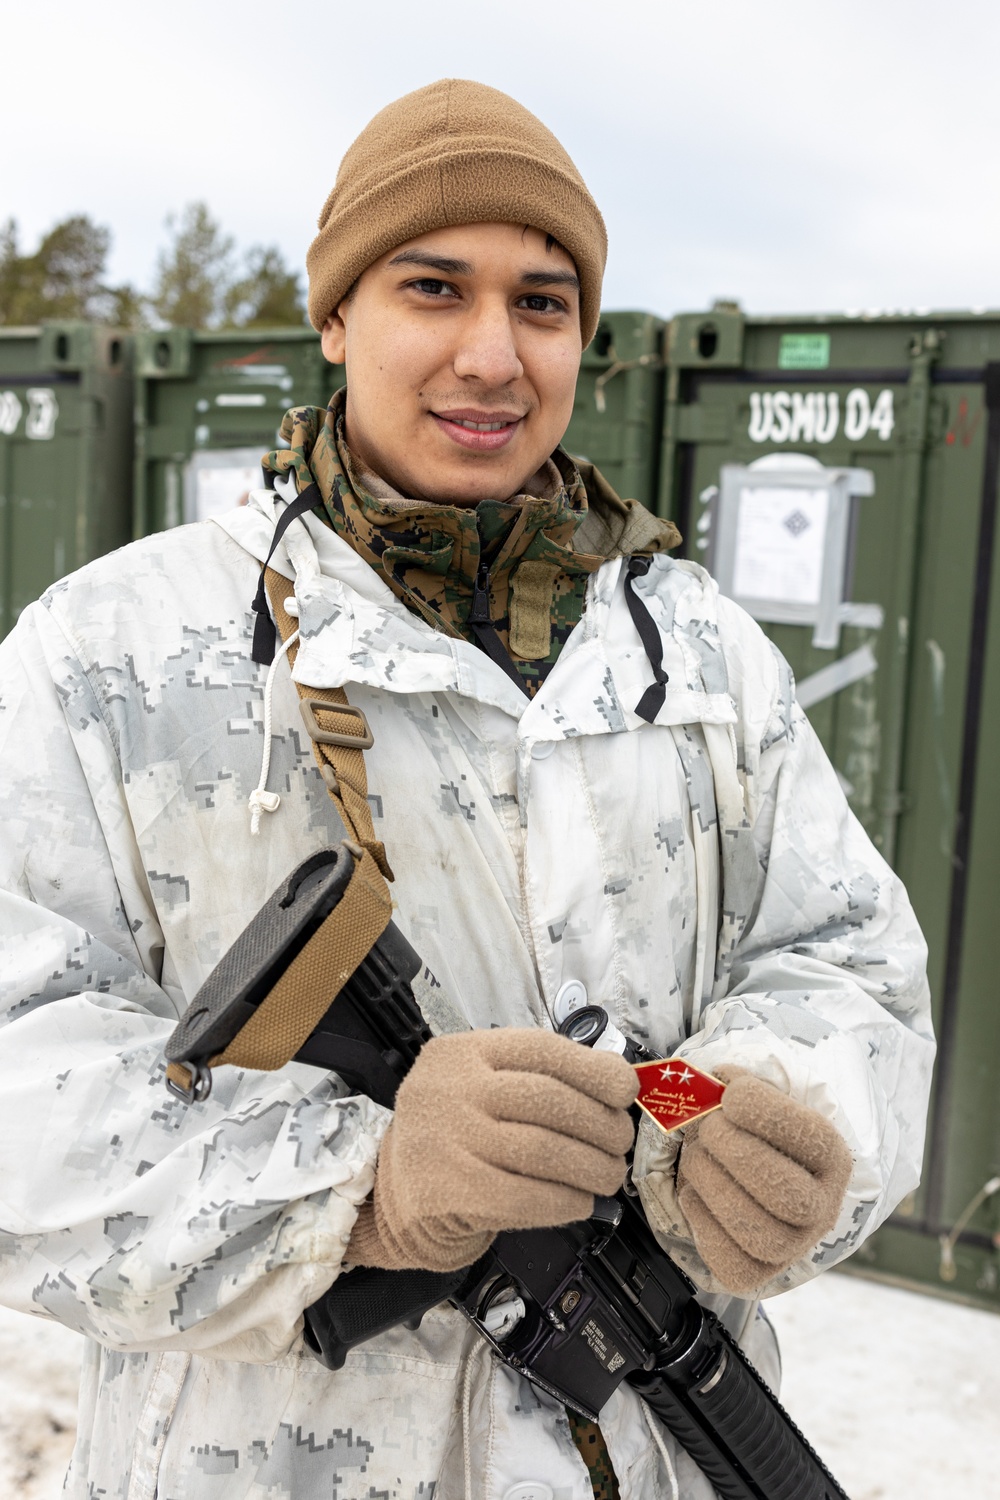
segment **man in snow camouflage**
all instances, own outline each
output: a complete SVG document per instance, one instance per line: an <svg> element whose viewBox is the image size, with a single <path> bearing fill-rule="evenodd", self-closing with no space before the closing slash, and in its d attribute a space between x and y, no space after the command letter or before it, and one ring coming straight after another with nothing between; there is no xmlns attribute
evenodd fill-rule
<svg viewBox="0 0 1000 1500"><path fill-rule="evenodd" d="M448 1267L469 1263L501 1228L572 1221L622 1181L634 1076L618 1056L580 1050L552 1033L556 995L571 981L659 1056L678 1054L731 1079L721 1111L683 1134L641 1127L632 1171L651 1227L774 1386L777 1348L758 1303L848 1256L917 1181L932 1052L922 941L903 890L860 830L800 708L785 663L698 566L670 557L677 535L562 450L580 353L596 329L606 242L600 215L568 155L532 115L494 89L446 79L384 109L347 153L310 252L310 313L330 360L347 360L348 390L325 411L293 410L266 465L276 479L240 512L143 540L52 587L0 648L0 1002L0 1293L8 1305L62 1321L87 1336L78 1436L66 1494L152 1500L469 1500L710 1499L711 1486L625 1385L588 1426L501 1365L450 1306L362 1345L332 1374L303 1347L302 1313L348 1265ZM296 684L345 689L375 733L366 761L373 821L395 871L395 918L473 1028L427 1044L390 1112L303 1063L267 1073L220 1067L210 1099L188 1105L165 1091L163 1045L199 985L290 868L343 834L300 723ZM270 672L253 661L251 599L280 514L312 482L323 503L288 528L273 557L300 632L293 681L284 656Z"/></svg>

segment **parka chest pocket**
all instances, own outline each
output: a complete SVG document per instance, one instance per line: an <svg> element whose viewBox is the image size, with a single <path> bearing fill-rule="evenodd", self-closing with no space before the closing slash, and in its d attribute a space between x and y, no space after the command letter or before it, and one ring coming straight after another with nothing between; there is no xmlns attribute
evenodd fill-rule
<svg viewBox="0 0 1000 1500"><path fill-rule="evenodd" d="M718 828L713 771L701 725L670 729L654 726L556 743L553 754L534 764L525 842L524 885L536 960L546 1004L555 1023L556 996L574 982L587 992L589 1003L603 1005L618 1028L663 1055L670 1052L689 1029L706 980L711 981L718 924Z"/></svg>

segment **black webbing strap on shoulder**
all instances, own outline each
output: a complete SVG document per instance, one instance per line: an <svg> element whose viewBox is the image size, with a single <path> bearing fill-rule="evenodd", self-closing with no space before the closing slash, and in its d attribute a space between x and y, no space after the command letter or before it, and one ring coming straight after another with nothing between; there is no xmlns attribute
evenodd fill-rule
<svg viewBox="0 0 1000 1500"><path fill-rule="evenodd" d="M256 616L251 657L257 664L270 665L274 659L276 640L276 631L269 609L265 581L267 567L289 524L323 502L317 485L312 483L289 503L277 521L270 549L261 568L257 592L251 604Z"/></svg>
<svg viewBox="0 0 1000 1500"><path fill-rule="evenodd" d="M630 614L653 671L654 683L643 694L634 710L637 715L650 723L654 722L665 700L665 690L669 677L662 665L663 644L660 632L649 611L634 588L634 577L645 575L649 569L651 560L647 557L638 556L629 558L625 582L625 597Z"/></svg>

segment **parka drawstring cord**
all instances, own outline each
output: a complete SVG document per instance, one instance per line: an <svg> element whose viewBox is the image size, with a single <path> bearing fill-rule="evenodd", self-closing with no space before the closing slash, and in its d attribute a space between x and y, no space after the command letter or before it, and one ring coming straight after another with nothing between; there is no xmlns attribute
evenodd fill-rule
<svg viewBox="0 0 1000 1500"><path fill-rule="evenodd" d="M271 662L265 683L263 703L263 736L264 740L261 771L258 785L250 795L247 803L251 813L251 836L259 835L262 812L275 812L280 805L280 794L266 791L271 752L272 690L276 669L291 646L298 640L299 633L296 629L283 643Z"/></svg>
<svg viewBox="0 0 1000 1500"><path fill-rule="evenodd" d="M675 1467L662 1435L658 1428L655 1418L644 1401L640 1400L640 1404L647 1424L665 1465L671 1488L670 1500L679 1500L679 1487Z"/></svg>

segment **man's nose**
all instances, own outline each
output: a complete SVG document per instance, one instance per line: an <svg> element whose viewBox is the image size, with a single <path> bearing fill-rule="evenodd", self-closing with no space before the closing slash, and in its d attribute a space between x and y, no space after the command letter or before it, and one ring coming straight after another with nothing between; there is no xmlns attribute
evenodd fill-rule
<svg viewBox="0 0 1000 1500"><path fill-rule="evenodd" d="M474 379L493 388L501 387L521 377L524 371L517 352L512 314L505 301L498 299L484 299L471 312L469 317L463 321L459 345L454 358L455 374L462 379Z"/></svg>

